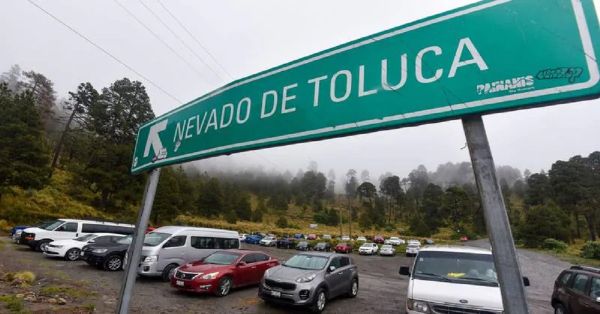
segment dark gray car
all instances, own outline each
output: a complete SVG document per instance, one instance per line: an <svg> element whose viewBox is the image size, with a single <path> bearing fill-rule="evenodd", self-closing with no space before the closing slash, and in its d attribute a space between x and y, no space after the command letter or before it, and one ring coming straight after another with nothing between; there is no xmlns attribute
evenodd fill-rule
<svg viewBox="0 0 600 314"><path fill-rule="evenodd" d="M314 253L301 253L294 256L281 265L268 269L265 273L259 287L258 295L267 303L275 303L298 306L307 306L314 312L322 312L328 300L340 296L356 297L358 290L358 271L350 256L331 253Z"/></svg>

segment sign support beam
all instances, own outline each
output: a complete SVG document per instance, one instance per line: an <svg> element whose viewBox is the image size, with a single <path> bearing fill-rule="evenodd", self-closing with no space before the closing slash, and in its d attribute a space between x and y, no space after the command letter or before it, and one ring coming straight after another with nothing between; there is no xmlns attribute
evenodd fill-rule
<svg viewBox="0 0 600 314"><path fill-rule="evenodd" d="M139 212L135 230L132 241L127 253L128 259L121 287L119 300L117 309L117 313L122 314L128 313L129 305L131 298L137 275L138 263L141 257L141 253L143 245L145 232L147 227L153 204L160 175L160 168L156 168L151 171L147 180L141 207Z"/></svg>
<svg viewBox="0 0 600 314"><path fill-rule="evenodd" d="M494 260L500 286L505 313L522 314L529 314L526 300L525 291L516 252L505 205L496 174L494 163L481 115L464 117L462 121L469 150L472 164L483 208L486 225L492 248Z"/></svg>

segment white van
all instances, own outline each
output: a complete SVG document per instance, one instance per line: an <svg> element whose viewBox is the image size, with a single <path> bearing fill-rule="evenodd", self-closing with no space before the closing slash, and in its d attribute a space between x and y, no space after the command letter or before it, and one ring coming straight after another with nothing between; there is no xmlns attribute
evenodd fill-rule
<svg viewBox="0 0 600 314"><path fill-rule="evenodd" d="M421 249L415 259L412 271L407 267L400 267L400 274L410 276L407 295L406 310L408 314L426 313L503 313L503 304L495 267L491 251L484 249L459 246L428 246ZM529 280L524 278L525 286L529 284Z"/></svg>
<svg viewBox="0 0 600 314"><path fill-rule="evenodd" d="M239 235L237 231L218 229L203 228L179 226L164 226L156 229L149 233L145 236L141 259L138 269L139 274L145 276L161 276L165 281L170 279L177 267L192 262L200 260L218 250L235 249L240 249Z"/></svg>
<svg viewBox="0 0 600 314"><path fill-rule="evenodd" d="M127 235L133 233L135 226L130 224L126 224L88 220L66 219L58 219L52 223L41 228L39 227L25 228L21 234L20 244L25 244L38 251L45 251L49 242L59 240L68 240L77 238L88 234L97 233L111 233Z"/></svg>

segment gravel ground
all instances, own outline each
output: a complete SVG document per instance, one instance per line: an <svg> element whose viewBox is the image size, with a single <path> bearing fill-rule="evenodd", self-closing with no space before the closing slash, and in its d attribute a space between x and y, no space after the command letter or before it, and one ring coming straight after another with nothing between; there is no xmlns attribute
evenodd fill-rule
<svg viewBox="0 0 600 314"><path fill-rule="evenodd" d="M219 298L213 296L182 293L172 288L168 284L152 278L139 278L136 284L130 312L135 313L304 313L303 309L292 309L285 307L268 306L257 297L257 287L251 287L235 290L227 297ZM403 265L410 266L413 260L400 254L395 257L363 256L351 254L359 269L360 285L358 297L354 299L343 298L331 301L328 305L326 313L359 313L363 312L388 313L404 313L408 279L398 274L399 267ZM110 313L114 312L123 272L108 272L100 271L82 262L68 262L56 259L49 259L22 246L7 245L1 253L0 264L8 271L27 269L39 273L47 272L54 273L60 272L61 276L87 283L90 290L96 291L95 297L86 299L85 303L95 303L97 313ZM523 274L531 279L531 286L526 289L531 313L552 313L549 302L554 280L559 272L570 265L551 256L519 249L519 256ZM280 259L288 259L295 251L247 245L246 248L264 251ZM469 245L489 247L487 241L472 241Z"/></svg>

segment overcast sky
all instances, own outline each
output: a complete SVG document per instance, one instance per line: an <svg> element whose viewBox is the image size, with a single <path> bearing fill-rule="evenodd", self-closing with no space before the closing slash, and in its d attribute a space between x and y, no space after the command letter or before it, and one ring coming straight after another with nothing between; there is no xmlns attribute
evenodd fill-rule
<svg viewBox="0 0 600 314"><path fill-rule="evenodd" d="M174 20L157 0L129 1L48 1L32 0L39 5L108 51L184 103L215 89L231 81L345 42L473 2L464 0L340 1L183 1L161 0L163 5L194 35L194 39ZM447 122L243 153L196 162L200 167L259 167L296 172L300 168L306 168L310 161L316 161L323 172L334 169L339 178L350 168L370 170L372 179L387 171L403 176L421 164L433 171L439 163L468 161L469 157L460 120ZM181 105L159 89L115 61L28 2L0 0L0 72L6 71L13 64L42 73L53 80L59 97L64 97L80 83L90 81L98 90L123 76L142 81L146 87L155 113L159 115ZM600 100L589 101L485 116L484 120L496 163L536 171L549 168L554 161L578 154L585 155L599 149L600 119ZM121 7L119 3L154 32L154 36ZM151 13L156 14L182 41L177 38ZM217 60L218 64L201 48L200 43Z"/></svg>

